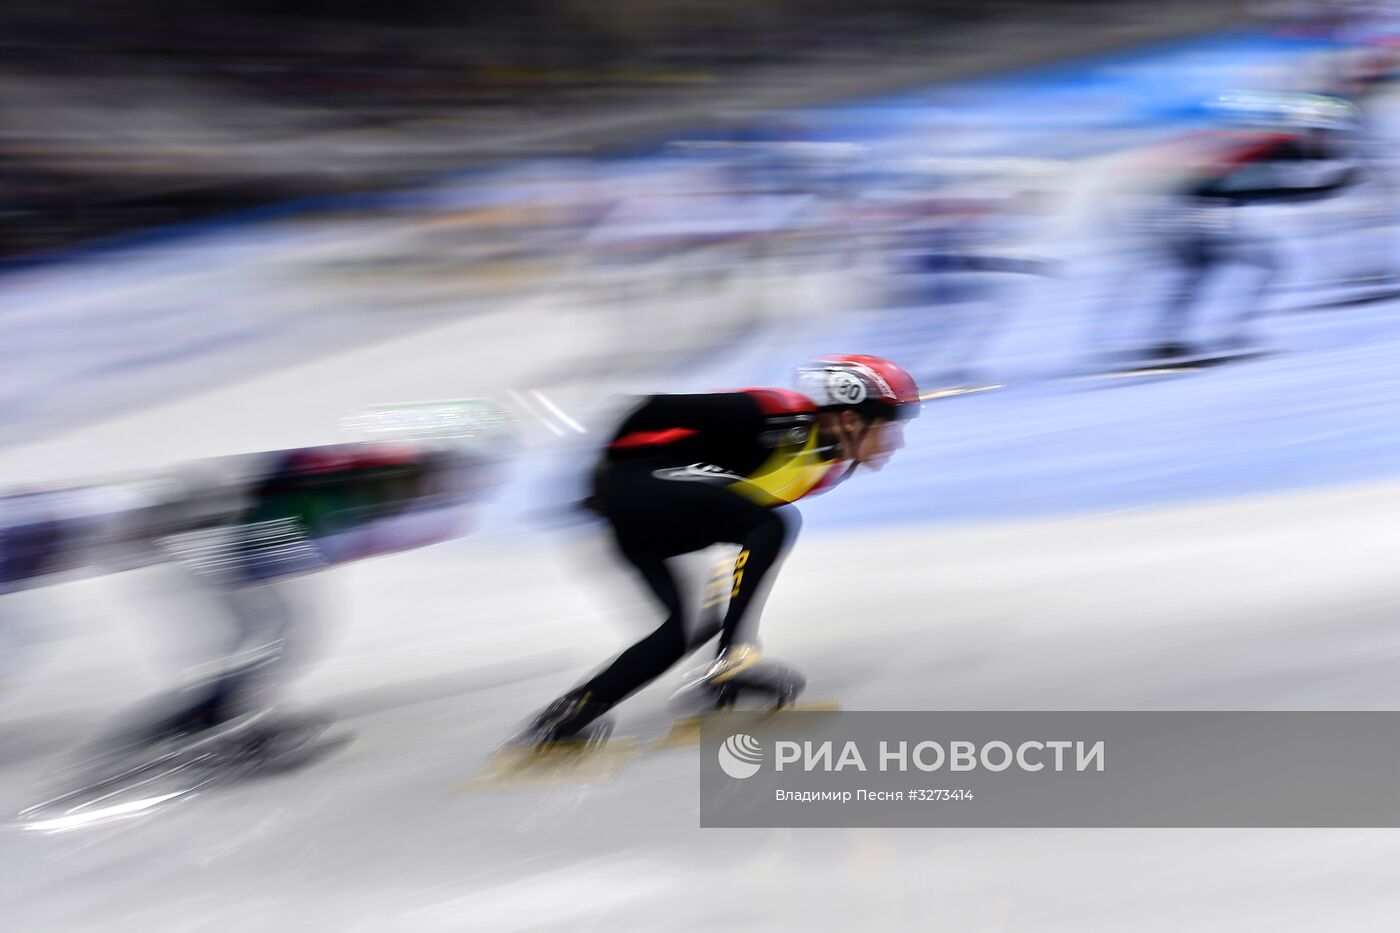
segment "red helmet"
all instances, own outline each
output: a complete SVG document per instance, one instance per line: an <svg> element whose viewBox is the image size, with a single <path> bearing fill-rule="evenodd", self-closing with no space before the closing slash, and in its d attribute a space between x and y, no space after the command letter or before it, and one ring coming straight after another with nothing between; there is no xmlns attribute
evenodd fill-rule
<svg viewBox="0 0 1400 933"><path fill-rule="evenodd" d="M891 361L876 356L839 354L817 358L798 368L799 388L821 409L853 409L867 416L906 420L919 416L921 404L917 384L907 371Z"/></svg>

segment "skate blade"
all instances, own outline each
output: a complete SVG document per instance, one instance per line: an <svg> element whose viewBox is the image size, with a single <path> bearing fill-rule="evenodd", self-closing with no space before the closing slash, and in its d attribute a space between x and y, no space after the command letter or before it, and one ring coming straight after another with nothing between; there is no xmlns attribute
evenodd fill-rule
<svg viewBox="0 0 1400 933"><path fill-rule="evenodd" d="M1077 381L1097 381L1142 379L1163 376L1183 375L1198 372L1201 367L1184 365L1176 366L1163 366L1118 370L1100 373L1095 373L1074 377Z"/></svg>
<svg viewBox="0 0 1400 933"><path fill-rule="evenodd" d="M707 719L725 713L717 711L681 717L674 721L669 732L646 746L648 751L675 748L693 747L699 744L702 726ZM815 700L803 702L798 702L776 709L742 710L737 712L762 714L766 720L769 716L778 717L788 713L833 713L841 711L841 704L835 700Z"/></svg>
<svg viewBox="0 0 1400 933"><path fill-rule="evenodd" d="M200 788L189 788L148 797L104 805L80 805L60 810L25 810L8 827L21 832L48 835L111 824L151 815L197 793Z"/></svg>
<svg viewBox="0 0 1400 933"><path fill-rule="evenodd" d="M1263 350L1254 350L1191 356L1176 360L1143 361L1137 365L1099 372L1085 374L1071 378L1081 381L1137 379L1190 374L1214 367L1236 362L1245 362L1275 355L1273 351Z"/></svg>
<svg viewBox="0 0 1400 933"><path fill-rule="evenodd" d="M354 737L352 732L329 732L329 720L315 722L289 731L264 749L249 752L238 745L248 737L244 728L221 732L127 765L118 770L95 774L80 784L21 811L9 825L22 831L45 833L63 832L148 816L204 792L255 777L276 775L300 768L343 747Z"/></svg>
<svg viewBox="0 0 1400 933"><path fill-rule="evenodd" d="M9 826L20 831L48 834L84 829L152 815L224 782L229 776L221 770L212 766L207 755L180 761L155 760L146 768L133 767L122 774L99 779L90 784L70 790L22 810Z"/></svg>
<svg viewBox="0 0 1400 933"><path fill-rule="evenodd" d="M88 786L120 781L138 772L148 772L163 765L196 758L205 752L223 745L266 720L271 711L260 710L233 718L194 737L172 736L154 745L121 744L124 740L119 737L108 747L99 746L95 749L88 749L55 773L54 780L66 784L81 782Z"/></svg>
<svg viewBox="0 0 1400 933"><path fill-rule="evenodd" d="M456 788L455 793L468 793L504 789L543 787L574 784L595 784L609 782L641 751L637 739L625 738L598 743L586 741L559 742L545 748L506 746L497 751L478 774Z"/></svg>

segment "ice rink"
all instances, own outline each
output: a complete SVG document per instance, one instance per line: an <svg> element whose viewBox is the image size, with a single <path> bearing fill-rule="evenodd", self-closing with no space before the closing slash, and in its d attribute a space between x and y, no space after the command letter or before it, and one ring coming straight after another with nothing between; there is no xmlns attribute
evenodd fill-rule
<svg viewBox="0 0 1400 933"><path fill-rule="evenodd" d="M0 473L7 485L138 472L184 459L337 441L337 420L361 404L488 395L519 403L530 446L472 534L456 542L334 569L305 581L317 623L315 659L294 698L337 714L356 739L339 753L293 774L220 789L141 819L50 835L0 830L0 928L20 931L905 930L992 931L1393 930L1400 915L1400 837L1394 830L699 830L696 749L646 752L601 784L483 790L464 786L527 715L654 623L652 609L603 557L597 529L565 517L592 439L539 418L543 396L586 426L602 424L621 393L788 383L792 364L819 350L886 353L918 371L937 355L940 330L924 308L856 310L866 295L858 269L815 266L750 269L709 290L607 301L552 286L473 295L449 313L426 287L381 277L369 292L304 274L316 257L398 242L393 227L276 224L223 230L161 248L186 281L176 285L139 249L21 273L0 284L6 314L30 317L3 390L15 405L43 396L12 428ZM1342 240L1309 253L1313 278L1277 295L1264 327L1273 355L1216 369L1141 380L1086 380L1081 340L1094 276L1021 281L1008 292L1015 319L989 363L1004 389L930 403L892 464L804 507L806 526L763 614L766 648L807 672L810 699L836 699L846 710L1400 709L1400 592L1393 565L1400 548L1400 301L1321 307L1340 292L1328 270L1358 253ZM15 813L35 796L54 760L89 737L108 713L170 683L194 614L155 567L10 596L6 616L26 661L0 688L0 813ZM1135 52L1037 77L1039 113L1090 91L1109 101L1125 72L1140 80L1172 55L1215 64L1199 87L1162 87L1115 141L1170 132L1183 104L1239 77L1231 68L1282 68L1298 50L1238 35ZM951 107L990 118L1022 77L849 106L832 125L869 120L869 134L911 134ZM969 129L966 144L1057 153L1090 186L1104 134L1047 119L1015 141ZM669 729L675 674L621 706L617 734L652 738ZM178 319L168 358L120 350L132 308L158 304ZM91 356L44 393L20 369L59 356L77 331ZM35 312L46 301L83 320L92 302L111 315L112 343ZM206 325L185 303L216 293L222 340L190 341ZM410 312L386 323L364 309L403 297ZM348 321L330 347L311 337L328 321ZM288 330L287 301L311 315ZM1231 301L1227 284L1204 318ZM1088 241L1065 238L1067 261Z"/></svg>

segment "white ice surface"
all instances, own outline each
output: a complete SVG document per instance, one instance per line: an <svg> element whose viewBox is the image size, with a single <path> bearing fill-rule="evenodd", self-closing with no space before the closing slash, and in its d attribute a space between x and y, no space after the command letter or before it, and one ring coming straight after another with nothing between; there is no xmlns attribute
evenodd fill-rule
<svg viewBox="0 0 1400 933"><path fill-rule="evenodd" d="M885 929L1087 931L1394 929L1400 837L1391 831L1075 830L699 830L695 751L648 755L602 786L454 793L524 716L643 629L647 605L622 600L587 533L495 533L336 570L314 580L323 653L296 696L339 712L359 736L344 752L298 774L215 793L147 819L67 835L0 835L0 916L13 931L494 930ZM1400 552L1400 485L1376 486L1009 526L865 531L803 540L785 567L764 617L768 648L807 670L811 697L835 697L850 709L1398 708L1395 555ZM471 394L509 381L510 342L563 359L545 322L522 317L462 323L233 385L12 452L7 467L36 476L71 467L74 454L101 450L103 468L127 470L178 458L312 441L351 402ZM35 793L44 769L119 706L169 682L196 615L154 569L22 594L47 637L0 705L0 801L10 813ZM656 687L625 704L619 731L647 734L666 728L664 693Z"/></svg>

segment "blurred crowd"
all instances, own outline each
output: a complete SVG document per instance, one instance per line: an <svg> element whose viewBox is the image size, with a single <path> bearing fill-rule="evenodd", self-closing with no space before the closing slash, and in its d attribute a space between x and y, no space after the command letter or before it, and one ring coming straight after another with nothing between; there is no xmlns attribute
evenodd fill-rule
<svg viewBox="0 0 1400 933"><path fill-rule="evenodd" d="M1116 8L1107 0L1077 0L1039 6L1016 0L983 3L882 0L875 2L770 0L764 3L613 0L474 3L426 0L388 5L370 2L281 4L251 0L230 0L202 5L198 16L176 2L39 4L30 0L0 12L0 255L21 255L130 229L139 229L303 195L392 186L430 172L452 170L481 159L579 144L566 120L602 116L609 125L650 104L681 120L675 104L698 92L735 107L761 90L754 76L764 66L793 69L806 62L820 73L876 73L892 59L924 56L934 69L948 42L992 23L1093 22ZM588 144L626 142L627 132L611 127ZM792 81L804 85L812 76L798 71Z"/></svg>

